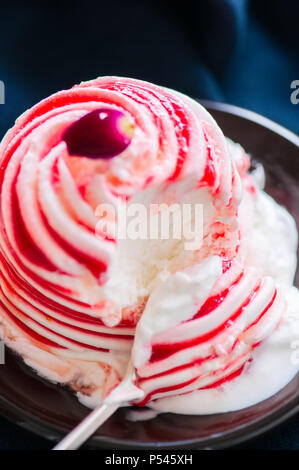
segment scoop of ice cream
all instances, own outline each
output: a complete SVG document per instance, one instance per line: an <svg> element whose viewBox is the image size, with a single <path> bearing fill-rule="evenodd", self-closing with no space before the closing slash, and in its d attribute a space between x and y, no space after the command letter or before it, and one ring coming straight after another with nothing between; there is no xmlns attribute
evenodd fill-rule
<svg viewBox="0 0 299 470"><path fill-rule="evenodd" d="M27 363L52 380L69 384L83 395L100 400L121 380L129 360L136 328L138 324L133 356L138 384L146 393L145 401L208 386L241 372L253 349L268 336L278 323L283 311L283 301L272 280L250 266L250 226L247 215L253 213L257 187L248 172L249 159L243 151L233 151L214 120L201 105L180 93L137 80L114 77L103 77L52 95L23 114L2 141L0 148L1 211L0 216L0 315L1 333L7 343L21 354ZM185 250L184 239L135 239L118 237L119 217L117 211L105 217L105 230L100 223L103 207L132 209L135 204L142 204L148 212L152 205L164 204L201 204L203 208L202 243L197 249Z"/></svg>
<svg viewBox="0 0 299 470"><path fill-rule="evenodd" d="M137 372L138 385L145 391L145 397L140 404L145 404L150 400L218 386L240 375L246 363L251 360L253 350L274 331L279 323L285 308L284 298L270 277L261 278L255 268L243 269L233 263L229 269L222 273L221 259L209 258L197 268L197 273L187 270L173 275L151 295L137 327L133 352L133 357Z"/></svg>

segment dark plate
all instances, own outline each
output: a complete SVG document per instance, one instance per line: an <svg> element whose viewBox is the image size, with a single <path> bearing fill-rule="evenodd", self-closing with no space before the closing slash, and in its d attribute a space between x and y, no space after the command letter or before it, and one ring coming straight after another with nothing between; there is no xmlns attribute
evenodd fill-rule
<svg viewBox="0 0 299 470"><path fill-rule="evenodd" d="M236 412L206 416L190 416L170 414L162 414L151 420L140 422L131 422L126 419L127 409L121 409L102 426L89 442L90 446L97 448L169 448L222 448L230 446L255 436L277 425L299 411L299 374L286 387L270 399L249 408ZM299 162L298 137L274 123L254 113L228 105L204 102L226 135L244 146L246 150L265 165L267 176L267 190L293 214L299 227ZM51 384L40 378L13 353L6 351L6 364L0 367L0 414L25 428L53 440L59 438L78 423L89 411L82 406L68 389ZM297 272L296 285L299 286L299 276Z"/></svg>

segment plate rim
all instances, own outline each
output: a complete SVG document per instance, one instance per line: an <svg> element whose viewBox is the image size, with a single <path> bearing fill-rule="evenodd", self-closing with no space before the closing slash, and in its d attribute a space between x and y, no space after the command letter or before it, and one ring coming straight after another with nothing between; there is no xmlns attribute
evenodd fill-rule
<svg viewBox="0 0 299 470"><path fill-rule="evenodd" d="M280 124L271 119L256 112L245 108L223 102L201 99L195 99L202 105L207 108L218 111L227 112L234 115L256 123L268 129L284 138L299 148L299 135Z"/></svg>

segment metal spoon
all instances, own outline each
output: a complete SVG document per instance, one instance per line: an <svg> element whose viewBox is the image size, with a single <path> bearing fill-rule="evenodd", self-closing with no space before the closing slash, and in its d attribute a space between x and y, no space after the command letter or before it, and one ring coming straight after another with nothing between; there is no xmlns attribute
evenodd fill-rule
<svg viewBox="0 0 299 470"><path fill-rule="evenodd" d="M103 404L100 405L96 408L86 417L68 434L51 450L74 450L79 448L104 422L120 407L130 403L133 400L139 399L144 396L144 392L136 386L134 384L135 375L133 366L130 362L123 380L106 398Z"/></svg>

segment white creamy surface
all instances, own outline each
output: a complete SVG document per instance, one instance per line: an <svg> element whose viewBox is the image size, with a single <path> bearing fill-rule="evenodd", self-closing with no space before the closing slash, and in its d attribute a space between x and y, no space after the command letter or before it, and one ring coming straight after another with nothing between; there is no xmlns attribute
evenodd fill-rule
<svg viewBox="0 0 299 470"><path fill-rule="evenodd" d="M246 367L241 376L214 389L200 390L191 393L159 399L148 404L151 408L160 412L169 412L185 414L211 414L232 411L248 407L268 398L276 393L289 383L299 370L299 290L291 285L295 274L296 262L297 230L293 219L284 208L280 206L268 195L261 191L258 196L257 209L254 216L251 244L252 250L250 263L260 267L265 275L271 275L279 285L283 287L287 303L287 311L281 324L277 330L254 351L252 360Z"/></svg>
<svg viewBox="0 0 299 470"><path fill-rule="evenodd" d="M251 362L247 364L241 376L214 389L199 390L181 395L170 396L149 402L147 406L158 412L170 412L184 414L209 414L233 411L248 407L268 398L283 388L295 376L299 369L299 290L292 286L296 265L297 232L294 220L283 207L279 205L268 195L261 190L258 195L251 221L252 227L248 257L248 264L259 268L263 275L270 275L283 290L287 301L287 308L283 320L278 329L254 351ZM221 265L218 256L208 258L205 262L170 276L156 288L150 297L137 328L133 350L133 360L138 367L149 359L151 352L150 340L155 334L160 333L192 317L198 308L208 296L212 286L221 273ZM134 390L125 378L120 387L116 388L111 395L111 402L124 401L124 406L128 405L127 398ZM94 397L87 398L81 395L80 400L87 406L94 407L98 399ZM157 415L143 415L132 416L133 420L151 419Z"/></svg>
<svg viewBox="0 0 299 470"><path fill-rule="evenodd" d="M156 289L150 297L140 320L137 326L133 349L133 359L135 367L140 367L148 361L151 355L151 339L156 334L165 331L181 322L192 318L207 298L215 282L222 272L222 265L219 257L215 256L209 258L202 263L176 273L169 278Z"/></svg>
<svg viewBox="0 0 299 470"><path fill-rule="evenodd" d="M298 313L299 293L296 288L290 301L290 310L296 311L296 319L286 319L282 325L253 353L253 360L238 378L214 389L202 390L179 396L170 397L153 401L148 405L155 410L186 414L212 414L233 411L248 407L268 398L283 388L297 373L299 366L299 358L292 346L297 345L299 350L299 317Z"/></svg>
<svg viewBox="0 0 299 470"><path fill-rule="evenodd" d="M250 246L248 260L248 264L261 268L264 275L270 275L279 284L292 285L296 269L297 261L296 253L298 238L296 226L294 220L284 207L277 204L269 195L262 191L258 192L258 198L255 211L253 215L253 227L250 236Z"/></svg>
<svg viewBox="0 0 299 470"><path fill-rule="evenodd" d="M225 139L220 129L205 109L191 99L173 91L142 82L118 77L104 77L72 89L70 103L57 111L57 94L22 116L0 146L0 156L5 172L0 196L0 252L0 333L7 345L19 353L27 364L52 381L70 385L85 405L95 408L100 402L125 404L140 400L157 410L196 414L229 411L251 405L268 397L284 386L297 373L299 360L299 292L292 286L296 265L297 231L292 217L263 191L264 176L262 166L258 166L253 175L248 173L250 161L241 146ZM203 234L201 248L186 250L183 237L126 238L113 234L113 227L122 225L114 213L108 217L108 237L101 229L94 231L97 218L96 208L103 203L115 204L120 199L128 211L137 203L149 208L150 204L201 204L203 211L202 227L196 226L196 237ZM68 155L67 143L60 139L70 124L94 109L98 101L81 100L90 93L110 106L123 109L133 118L135 128L132 140L127 149L115 158L97 162ZM235 379L216 389L198 390L231 376L245 366L243 373ZM14 212L19 209L21 225L31 241L28 250ZM191 227L196 219L192 212L184 222L184 227ZM140 103L140 88L143 96L147 107Z"/></svg>

